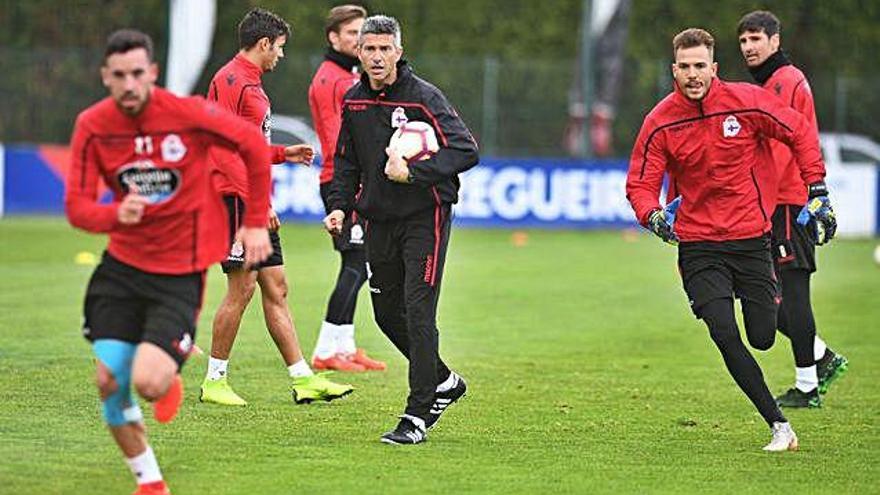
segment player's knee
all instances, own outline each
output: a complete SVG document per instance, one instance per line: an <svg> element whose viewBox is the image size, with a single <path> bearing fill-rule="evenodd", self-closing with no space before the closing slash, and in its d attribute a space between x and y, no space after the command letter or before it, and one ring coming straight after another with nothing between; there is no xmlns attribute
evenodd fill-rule
<svg viewBox="0 0 880 495"><path fill-rule="evenodd" d="M106 422L111 426L120 426L130 423L136 423L142 420L142 414L137 403L131 396L130 384L131 374L131 365L136 347L132 344L116 340L103 339L95 342L93 348L100 363L96 375L96 384L101 394L103 413Z"/></svg>
<svg viewBox="0 0 880 495"><path fill-rule="evenodd" d="M362 256L351 259L344 260L343 269L340 278L346 277L354 285L358 286L367 280L367 273L365 261Z"/></svg>
<svg viewBox="0 0 880 495"><path fill-rule="evenodd" d="M226 296L226 304L237 306L242 308L246 307L252 298L256 289L256 281L249 277L243 277L243 278L234 282L229 284Z"/></svg>
<svg viewBox="0 0 880 495"><path fill-rule="evenodd" d="M343 270L338 280L338 285L349 291L357 292L360 287L366 280L366 271L364 266L360 265L359 270L357 266L346 266Z"/></svg>
<svg viewBox="0 0 880 495"><path fill-rule="evenodd" d="M283 277L275 277L269 282L268 287L264 287L262 294L272 303L278 305L285 305L288 294L288 285L286 279Z"/></svg>
<svg viewBox="0 0 880 495"><path fill-rule="evenodd" d="M728 323L709 325L709 330L710 336L716 346L722 349L726 349L737 343L740 339L738 331L735 322L731 323Z"/></svg>
<svg viewBox="0 0 880 495"><path fill-rule="evenodd" d="M717 305L711 304L701 311L701 317L707 325L709 331L710 337L717 346L723 349L728 347L740 339L737 324L732 312L722 311Z"/></svg>
<svg viewBox="0 0 880 495"><path fill-rule="evenodd" d="M767 336L757 337L749 337L749 342L752 347L758 350L765 351L770 349L774 345L775 339L772 335L768 337Z"/></svg>
<svg viewBox="0 0 880 495"><path fill-rule="evenodd" d="M769 350L773 345L775 341L775 332L776 328L775 319L771 322L766 320L754 322L750 322L751 327L747 328L747 332L749 343L753 348L763 351Z"/></svg>
<svg viewBox="0 0 880 495"><path fill-rule="evenodd" d="M119 386L111 372L107 368L107 367L99 362L95 378L95 384L99 392L102 401L106 399L111 394L118 390Z"/></svg>
<svg viewBox="0 0 880 495"><path fill-rule="evenodd" d="M135 389L140 396L149 401L155 401L162 397L167 390L168 386L160 376L152 375L146 375L144 376L136 376L132 379L132 383Z"/></svg>
<svg viewBox="0 0 880 495"><path fill-rule="evenodd" d="M746 328L746 332L749 343L753 348L764 351L770 349L773 345L775 341L775 335L777 327L777 315L778 311L776 307L759 307L747 303L744 307L744 317Z"/></svg>

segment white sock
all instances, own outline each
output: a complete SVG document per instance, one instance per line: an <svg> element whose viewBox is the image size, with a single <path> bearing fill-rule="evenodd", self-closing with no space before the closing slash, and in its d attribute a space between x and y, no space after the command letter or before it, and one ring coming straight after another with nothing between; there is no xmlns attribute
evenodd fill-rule
<svg viewBox="0 0 880 495"><path fill-rule="evenodd" d="M817 361L824 357L827 347L826 343L820 338L818 334L817 334L814 341L814 359Z"/></svg>
<svg viewBox="0 0 880 495"><path fill-rule="evenodd" d="M157 461L153 451L148 444L146 449L143 453L132 458L125 459L131 471L135 477L137 484L143 484L161 481L163 478Z"/></svg>
<svg viewBox="0 0 880 495"><path fill-rule="evenodd" d="M289 374L289 376L294 378L307 376L311 376L314 374L305 359L301 359L301 360L287 367Z"/></svg>
<svg viewBox="0 0 880 495"><path fill-rule="evenodd" d="M445 392L451 389L457 385L459 377L455 372L451 372L449 377L442 383L437 386L436 392Z"/></svg>
<svg viewBox="0 0 880 495"><path fill-rule="evenodd" d="M211 357L209 359L207 375L205 376L210 380L218 380L226 376L227 372L228 360L223 360Z"/></svg>
<svg viewBox="0 0 880 495"><path fill-rule="evenodd" d="M315 349L314 348L313 358L316 357L320 359L326 359L337 353L337 338L339 326L323 320L321 327Z"/></svg>
<svg viewBox="0 0 880 495"><path fill-rule="evenodd" d="M338 325L336 345L337 352L344 354L354 354L357 350L354 337L354 325L351 324Z"/></svg>
<svg viewBox="0 0 880 495"><path fill-rule="evenodd" d="M818 385L818 379L816 366L814 365L807 367L796 367L796 383L795 385L797 389L805 393L814 390Z"/></svg>

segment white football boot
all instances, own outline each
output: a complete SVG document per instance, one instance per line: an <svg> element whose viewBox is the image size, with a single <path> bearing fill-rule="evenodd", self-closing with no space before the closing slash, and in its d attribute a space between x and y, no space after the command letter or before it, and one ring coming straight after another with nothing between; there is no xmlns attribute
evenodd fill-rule
<svg viewBox="0 0 880 495"><path fill-rule="evenodd" d="M772 438L770 443L763 447L763 451L774 452L780 452L788 450L794 451L798 450L798 439L789 422L774 422L771 428L772 434Z"/></svg>

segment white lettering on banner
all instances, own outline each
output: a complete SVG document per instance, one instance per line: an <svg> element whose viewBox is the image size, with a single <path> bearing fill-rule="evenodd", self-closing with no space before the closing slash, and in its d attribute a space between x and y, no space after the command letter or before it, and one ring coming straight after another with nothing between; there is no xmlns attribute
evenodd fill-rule
<svg viewBox="0 0 880 495"><path fill-rule="evenodd" d="M455 209L457 215L462 215L471 218L485 219L492 217L492 209L488 200L488 185L493 175L493 170L484 167L482 168L478 167L469 171L465 174L461 176L462 184L460 200Z"/></svg>
<svg viewBox="0 0 880 495"><path fill-rule="evenodd" d="M564 195L564 218L567 220L584 221L589 219L587 208L585 202L588 198L587 190L588 182L588 174L586 170L571 170L563 172L569 176L565 180L563 190L557 194Z"/></svg>
<svg viewBox="0 0 880 495"><path fill-rule="evenodd" d="M286 213L324 215L324 209L319 190L319 177L320 169L316 167L305 167L298 165L285 165L273 165L273 179L274 185L272 199L272 207L280 216Z"/></svg>
<svg viewBox="0 0 880 495"><path fill-rule="evenodd" d="M546 174L541 169L533 169L530 174L529 182L534 186L530 190L530 198L532 205L532 210L536 218L546 221L550 221L559 218L562 208L561 196L548 195L547 178ZM550 178L551 185L550 189L558 189L562 185L557 182L564 179L564 175L553 173Z"/></svg>
<svg viewBox="0 0 880 495"><path fill-rule="evenodd" d="M530 207L526 189L527 175L523 168L509 167L496 172L493 180L488 184L489 196L493 211L497 215L506 220L513 220L523 218L528 214Z"/></svg>
<svg viewBox="0 0 880 495"><path fill-rule="evenodd" d="M626 171L610 169L598 170L570 168L526 168L513 166L496 169L479 167L463 175L460 203L456 207L456 215L461 218L488 219L495 217L511 221L526 219L531 215L536 220L549 222L562 221L587 222L634 222L633 214L625 196Z"/></svg>

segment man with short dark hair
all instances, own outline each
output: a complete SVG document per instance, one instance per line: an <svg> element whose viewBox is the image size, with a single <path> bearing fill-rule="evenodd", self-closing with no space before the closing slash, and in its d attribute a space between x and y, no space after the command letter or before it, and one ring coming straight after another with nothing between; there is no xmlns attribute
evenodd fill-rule
<svg viewBox="0 0 880 495"><path fill-rule="evenodd" d="M380 15L367 18L363 23L358 42L358 54L364 73L359 83L346 93L343 104L343 115L334 161L334 174L328 203L330 212L324 219L325 228L334 235L341 234L345 219L355 210L367 220L365 242L370 289L376 321L382 331L409 361L409 395L406 408L397 426L381 437L382 442L394 444L416 444L425 441L427 429L435 425L443 412L465 394L465 380L449 369L440 357L436 319L437 304L451 224L451 205L458 201L459 175L478 163L477 147L469 130L439 89L416 76L410 66L403 60L400 27L395 19ZM407 162L398 150L388 147L394 130L410 121L429 123L437 136L439 150L434 154Z"/></svg>
<svg viewBox="0 0 880 495"><path fill-rule="evenodd" d="M335 148L341 122L342 103L345 93L359 80L357 52L357 42L360 29L366 15L365 8L355 5L342 5L332 8L328 15L325 30L328 46L324 59L313 78L309 90L309 102L315 130L321 142L322 154L322 167L320 175L320 191L324 206L328 208L330 185L333 177ZM363 240L365 223L362 217L353 212L344 222L342 233L333 237L333 248L340 253L341 264L320 330L311 365L317 369L330 369L353 372L386 369L385 363L371 359L364 350L355 345L354 315L359 291L366 279L366 270Z"/></svg>
<svg viewBox="0 0 880 495"><path fill-rule="evenodd" d="M734 297L740 298L748 342L757 349L768 350L774 341L779 293L769 248L770 217L767 213L773 205L764 176L774 165L767 159L767 139L777 139L792 147L804 183L809 185L809 193L822 207L805 211L810 220L824 229L823 242L832 239L836 226L823 180L825 172L817 137L806 118L754 85L724 82L716 77L717 65L713 60L714 38L702 29L686 29L673 38L674 61L672 70L675 81L674 91L655 106L646 117L633 150L626 186L627 195L639 222L669 244L678 244L678 266L694 316L704 321L731 375L771 428L772 438L765 451L797 450L798 439L767 388L760 368L741 340L734 313ZM678 211L661 208L658 202L665 172L670 174L671 187L682 196L673 201Z"/></svg>
<svg viewBox="0 0 880 495"><path fill-rule="evenodd" d="M260 287L266 326L288 369L294 401L299 404L320 400L329 401L352 393L353 387L332 382L323 376L314 374L303 356L287 301L287 285L278 230L281 226L277 216L272 211L267 220L274 252L270 258L252 269L242 266L242 246L230 238L230 252L222 267L228 282L227 292L214 317L211 350L207 373L201 387L200 401L225 405L244 406L247 402L233 391L228 382L228 361L244 312L254 293L257 283ZM260 83L262 74L272 70L284 54L284 46L290 35L290 27L281 17L262 9L253 9L245 15L239 25L240 52L217 72L210 84L208 97L225 109L242 117L261 129L267 141L271 143L271 115L270 102ZM230 226L238 226L242 217L247 191L238 175L220 171L215 177L215 182L226 203ZM314 152L309 145L280 146L274 145L272 149L272 163L283 163L288 160L309 165ZM216 163L232 163L223 170L241 171L237 156L219 148L213 156Z"/></svg>
<svg viewBox="0 0 880 495"><path fill-rule="evenodd" d="M779 308L778 330L790 339L796 367L796 385L775 399L782 407L821 407L821 394L826 393L831 383L846 371L849 362L845 357L832 351L817 334L810 298L810 281L812 273L816 271L815 246L807 227L797 222L798 214L807 202L807 190L797 168L797 164L788 147L777 141L771 141L772 158L776 166L777 177L776 204L772 217L771 246L775 266L782 289L782 302ZM781 26L778 18L769 11L755 11L745 15L740 21L737 30L741 52L751 74L759 84L806 117L816 133L818 128L811 89L805 75L793 65L781 48Z"/></svg>
<svg viewBox="0 0 880 495"><path fill-rule="evenodd" d="M136 495L169 494L154 453L147 442L142 413L131 389L153 404L155 418L160 422L172 421L181 403L183 390L179 373L194 344L197 317L201 306L206 268L222 259L226 251L226 222L219 197L211 186L212 164L207 160L210 147L223 146L239 156L243 179L250 192L247 202L248 210L235 237L245 246L245 264L257 264L272 253L265 222L270 192L269 150L256 128L200 98L181 98L154 86L158 73L149 36L135 30L119 30L109 37L100 76L111 95L85 110L77 117L71 144L72 163L66 182L65 208L70 224L85 231L109 234L109 244L89 282L85 300L83 334L92 343L97 362L96 383L102 400L104 417L138 484ZM100 181L114 194L111 203L99 202Z"/></svg>

